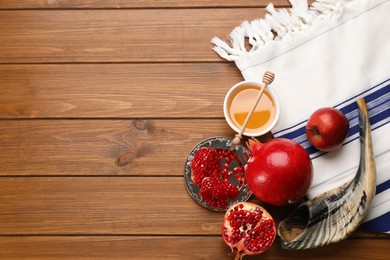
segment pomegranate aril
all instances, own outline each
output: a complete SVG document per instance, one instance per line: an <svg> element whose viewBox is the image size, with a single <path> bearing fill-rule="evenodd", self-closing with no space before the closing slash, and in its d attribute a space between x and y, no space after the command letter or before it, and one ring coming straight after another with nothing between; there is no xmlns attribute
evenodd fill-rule
<svg viewBox="0 0 390 260"><path fill-rule="evenodd" d="M218 208L222 209L228 207L228 202L232 201L238 197L239 191L236 186L235 186L228 181L212 177L208 177L203 180L200 191L200 197L209 205L214 208Z"/></svg>
<svg viewBox="0 0 390 260"><path fill-rule="evenodd" d="M235 174L239 174L243 173L243 169L240 167L235 167L233 170Z"/></svg>
<svg viewBox="0 0 390 260"><path fill-rule="evenodd" d="M216 149L218 154L220 157L221 162L223 165L221 173L223 179L227 180L234 175L235 179L240 182L236 185L239 187L242 187L244 183L244 168L243 164L239 158L233 151L225 149ZM233 166L234 168L233 171L230 170ZM235 164L236 166L237 164L239 165L234 167Z"/></svg>
<svg viewBox="0 0 390 260"><path fill-rule="evenodd" d="M192 173L192 180L196 186L201 186L203 179L220 173L221 169L221 160L218 152L216 149L208 147L203 147L195 153L193 158L190 164L190 166Z"/></svg>
<svg viewBox="0 0 390 260"><path fill-rule="evenodd" d="M232 159L231 155L230 157L229 155L225 160L226 164L227 164L231 163Z"/></svg>
<svg viewBox="0 0 390 260"><path fill-rule="evenodd" d="M240 230L233 230L230 234L226 233L225 234L225 238L229 243L234 244L238 243L241 239L242 240L245 234L245 232L241 232Z"/></svg>
<svg viewBox="0 0 390 260"><path fill-rule="evenodd" d="M259 225L253 229L248 233L248 237L245 239L244 244L247 249L253 252L263 251L264 249L269 247L272 243L273 242L273 238L275 235L275 231L272 229L273 225L271 220L265 220Z"/></svg>

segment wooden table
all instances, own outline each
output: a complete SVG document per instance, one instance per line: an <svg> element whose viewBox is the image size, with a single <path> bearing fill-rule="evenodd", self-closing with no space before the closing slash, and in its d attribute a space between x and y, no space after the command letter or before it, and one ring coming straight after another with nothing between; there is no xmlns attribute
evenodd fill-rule
<svg viewBox="0 0 390 260"><path fill-rule="evenodd" d="M234 136L223 118L222 105L224 95L231 86L242 79L234 64L225 62L211 50L210 40L213 36L226 37L232 28L244 20L263 16L267 1L251 0L178 1L174 0L109 0L105 1L81 0L0 0L0 259L232 259L220 235L223 213L213 213L199 206L187 193L183 177L184 163L191 148L203 139L214 136ZM305 251L283 251L278 241L263 255L245 259L389 259L389 236L368 233L360 230L347 240L327 247ZM287 0L274 0L276 6L289 6ZM280 209L269 209L276 213Z"/></svg>

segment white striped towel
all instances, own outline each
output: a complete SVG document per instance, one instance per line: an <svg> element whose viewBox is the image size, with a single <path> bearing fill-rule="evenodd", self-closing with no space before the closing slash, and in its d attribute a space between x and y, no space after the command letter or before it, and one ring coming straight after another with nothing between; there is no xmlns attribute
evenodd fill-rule
<svg viewBox="0 0 390 260"><path fill-rule="evenodd" d="M232 31L229 44L216 37L212 39L215 51L222 57L236 63L245 80L260 80L265 71L269 70L275 72L275 79L270 88L276 93L281 105L280 121L272 131L275 137L287 137L300 143L309 153L312 159L314 168L314 180L307 196L313 197L327 190L339 186L353 177L357 170L359 159L359 148L357 124L357 106L355 101L360 97L365 98L369 111L377 170L377 189L373 204L363 226L369 230L390 233L390 83L390 20L387 16L390 12L390 0L317 0L309 6L306 0L290 0L292 7L289 11L285 9L276 10L271 3L267 7L268 14L263 18L250 22L246 21ZM308 118L316 109L328 106L337 107L343 111L350 121L350 132L344 144L338 151L326 153L319 152L308 143L305 133L305 126ZM245 49L249 42L251 49Z"/></svg>

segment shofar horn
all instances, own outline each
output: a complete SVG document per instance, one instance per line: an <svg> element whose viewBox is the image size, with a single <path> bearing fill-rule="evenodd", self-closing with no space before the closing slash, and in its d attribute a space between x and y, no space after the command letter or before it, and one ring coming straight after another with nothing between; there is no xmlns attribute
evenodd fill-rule
<svg viewBox="0 0 390 260"><path fill-rule="evenodd" d="M351 233L357 229L368 212L375 194L376 184L376 175L375 162L372 145L370 125L366 104L363 98L357 100L359 114L360 156L359 166L355 177L349 182L336 189L326 192L311 200L310 200L299 206L284 220L278 225L278 234L282 240L282 247L286 249L308 249L335 243L348 237Z"/></svg>

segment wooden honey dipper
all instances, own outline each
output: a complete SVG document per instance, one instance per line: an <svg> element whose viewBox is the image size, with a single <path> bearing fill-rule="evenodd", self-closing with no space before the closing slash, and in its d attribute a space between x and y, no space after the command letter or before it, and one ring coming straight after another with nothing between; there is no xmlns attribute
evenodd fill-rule
<svg viewBox="0 0 390 260"><path fill-rule="evenodd" d="M239 144L242 137L244 131L254 111L264 92L265 88L273 82L275 76L274 72L266 71L263 76L262 82L264 83L264 84L259 91L258 95L253 103L251 108L248 113L242 126L238 134L236 134L234 140L233 138L233 142L234 146Z"/></svg>

